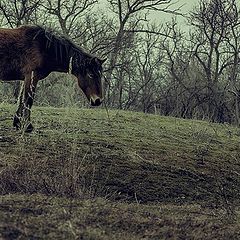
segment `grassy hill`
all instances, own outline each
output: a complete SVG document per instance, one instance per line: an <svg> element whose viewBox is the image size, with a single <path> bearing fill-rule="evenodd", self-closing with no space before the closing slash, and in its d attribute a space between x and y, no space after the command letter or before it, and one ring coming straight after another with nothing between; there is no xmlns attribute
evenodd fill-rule
<svg viewBox="0 0 240 240"><path fill-rule="evenodd" d="M32 134L23 134L12 129L12 118L15 106L1 104L0 110L0 238L7 239L204 239L237 239L240 233L239 223L240 219L239 205L240 199L240 130L225 124L215 124L202 121L193 121L125 111L109 111L109 117L104 109L62 109L34 107L32 116L35 130Z"/></svg>

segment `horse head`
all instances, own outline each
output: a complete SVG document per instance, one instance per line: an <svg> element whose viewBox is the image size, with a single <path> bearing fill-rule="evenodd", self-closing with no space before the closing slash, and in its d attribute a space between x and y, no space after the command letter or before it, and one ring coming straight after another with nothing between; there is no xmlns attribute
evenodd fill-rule
<svg viewBox="0 0 240 240"><path fill-rule="evenodd" d="M85 59L84 64L81 58L81 61L78 56L77 56L73 58L72 70L72 74L73 74L77 77L79 86L82 90L86 96L92 106L98 106L102 103L103 99L102 75L102 65L105 61L106 59L102 60L96 57Z"/></svg>

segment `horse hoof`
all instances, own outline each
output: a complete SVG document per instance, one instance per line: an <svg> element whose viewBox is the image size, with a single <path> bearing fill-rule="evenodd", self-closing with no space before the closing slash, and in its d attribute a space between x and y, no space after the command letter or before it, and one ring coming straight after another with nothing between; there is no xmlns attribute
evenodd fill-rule
<svg viewBox="0 0 240 240"><path fill-rule="evenodd" d="M19 118L16 116L14 116L13 123L13 127L17 128L15 129L18 130L21 128L21 124Z"/></svg>
<svg viewBox="0 0 240 240"><path fill-rule="evenodd" d="M31 133L32 132L34 128L32 124L30 122L25 129L26 134L27 133Z"/></svg>

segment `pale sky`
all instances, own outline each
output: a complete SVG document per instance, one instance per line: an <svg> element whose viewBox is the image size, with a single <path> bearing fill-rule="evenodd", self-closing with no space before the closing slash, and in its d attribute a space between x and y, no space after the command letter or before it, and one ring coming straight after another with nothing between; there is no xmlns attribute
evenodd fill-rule
<svg viewBox="0 0 240 240"><path fill-rule="evenodd" d="M192 10L192 9L196 4L197 6L197 4L199 0L178 0L174 1L174 0L172 1L177 3L172 6L172 8L173 10L175 6L178 7L182 6L181 11L183 12L181 13L186 13ZM165 17L163 18L167 20L171 19L171 14L166 14L157 12L153 14L156 17L160 17L162 15Z"/></svg>
<svg viewBox="0 0 240 240"><path fill-rule="evenodd" d="M181 11L183 12L181 13L186 13L190 11L198 2L200 0L172 0L172 2L176 2L176 4L172 6L172 9L182 6ZM163 23L170 20L173 16L172 14L168 14L161 12L152 12L150 16L150 19L157 22L158 23ZM182 17L177 17L178 21L181 23L181 27L184 29L187 29L188 27L184 18ZM106 7L107 0L99 0L99 6L102 8Z"/></svg>
<svg viewBox="0 0 240 240"><path fill-rule="evenodd" d="M189 12L193 9L194 5L195 7L199 1L200 0L182 0L174 1L174 0L172 1L177 3L171 7L173 8L171 9L177 8L181 6L181 11L184 15L185 14ZM161 12L153 12L151 15L151 19L152 19L157 22L162 23L168 21L170 21L173 16L172 14L168 14ZM178 16L177 19L180 24L182 29L186 29L186 31L188 27L186 21L184 17Z"/></svg>

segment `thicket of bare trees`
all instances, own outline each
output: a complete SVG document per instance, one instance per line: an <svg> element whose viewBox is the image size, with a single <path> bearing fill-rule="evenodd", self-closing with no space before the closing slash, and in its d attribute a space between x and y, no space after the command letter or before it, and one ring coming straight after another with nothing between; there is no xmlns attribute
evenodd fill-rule
<svg viewBox="0 0 240 240"><path fill-rule="evenodd" d="M11 28L24 24L38 24L54 28L91 52L108 59L105 65L106 89L106 103L109 107L169 115L178 117L204 119L217 122L228 122L240 126L240 71L239 67L240 59L240 11L236 0L199 0L199 2L186 17L189 25L189 32L183 32L175 17L180 11L174 4L175 0L107 0L107 9L99 9L98 0L53 0L12 0L8 1L2 0L0 4L0 22L2 26ZM38 104L61 106L84 105L84 98L81 97L73 79L66 75L60 74L53 74L39 85L37 93ZM173 16L172 21L162 24L159 19L158 25L148 20L150 11L165 12ZM8 96L9 101L17 91L16 85L12 85L1 84L0 95L1 102Z"/></svg>

